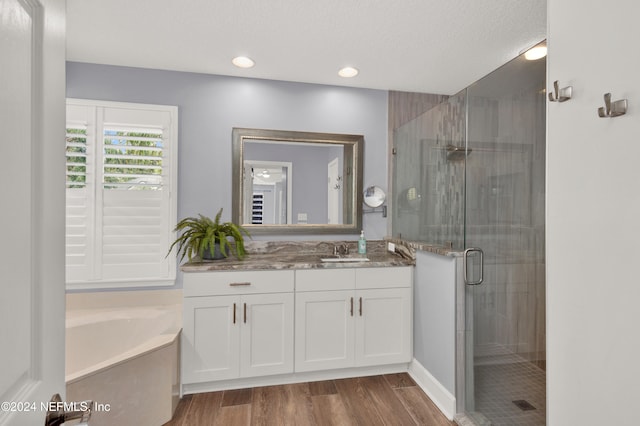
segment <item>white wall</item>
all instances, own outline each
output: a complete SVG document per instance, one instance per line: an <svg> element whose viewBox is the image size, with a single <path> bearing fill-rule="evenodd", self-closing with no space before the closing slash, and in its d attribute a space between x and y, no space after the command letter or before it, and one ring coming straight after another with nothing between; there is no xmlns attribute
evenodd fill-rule
<svg viewBox="0 0 640 426"><path fill-rule="evenodd" d="M633 0L614 0L606 2L586 2L579 0L548 0L549 35L548 88L557 79L561 87L573 85L574 98L566 103L548 103L547 218L547 241L548 425L638 425L635 409L640 391L640 345L639 316L640 284L638 263L640 259L640 196L637 186L640 182L640 57L638 53L640 3ZM611 92L614 99L629 98L629 112L625 116L614 118L598 118L596 109L603 104L604 92Z"/></svg>

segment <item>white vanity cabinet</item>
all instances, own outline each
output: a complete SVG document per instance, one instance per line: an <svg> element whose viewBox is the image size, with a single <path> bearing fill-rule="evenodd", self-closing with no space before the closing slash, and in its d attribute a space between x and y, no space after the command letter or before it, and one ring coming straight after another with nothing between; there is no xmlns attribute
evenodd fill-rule
<svg viewBox="0 0 640 426"><path fill-rule="evenodd" d="M182 383L186 384L288 373L293 373L294 301L294 270L282 271L232 271L188 273L184 275L183 291L182 374Z"/></svg>
<svg viewBox="0 0 640 426"><path fill-rule="evenodd" d="M387 267L383 268L348 268L296 270L295 371L300 372L401 363L408 363L412 357L412 293L413 267Z"/></svg>

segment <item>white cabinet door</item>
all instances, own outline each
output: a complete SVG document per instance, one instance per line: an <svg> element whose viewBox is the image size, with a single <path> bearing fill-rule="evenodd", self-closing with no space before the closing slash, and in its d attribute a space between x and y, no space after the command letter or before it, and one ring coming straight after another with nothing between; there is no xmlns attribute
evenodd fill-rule
<svg viewBox="0 0 640 426"><path fill-rule="evenodd" d="M296 372L310 371L350 367L354 365L354 322L353 318L355 306L354 291L326 291L324 292L305 292L296 294L295 367Z"/></svg>
<svg viewBox="0 0 640 426"><path fill-rule="evenodd" d="M194 383L235 378L239 377L240 369L240 315L239 308L240 296L211 296L209 297L189 297L184 299L184 320L182 336L182 383Z"/></svg>
<svg viewBox="0 0 640 426"><path fill-rule="evenodd" d="M410 362L412 355L412 321L411 288L395 288L389 289L360 290L356 292L356 334L355 353L357 366L366 366L384 364Z"/></svg>
<svg viewBox="0 0 640 426"><path fill-rule="evenodd" d="M241 377L249 377L289 373L293 372L294 305L294 298L293 293L258 294L242 296L240 308L242 312L240 355L241 362L240 373Z"/></svg>

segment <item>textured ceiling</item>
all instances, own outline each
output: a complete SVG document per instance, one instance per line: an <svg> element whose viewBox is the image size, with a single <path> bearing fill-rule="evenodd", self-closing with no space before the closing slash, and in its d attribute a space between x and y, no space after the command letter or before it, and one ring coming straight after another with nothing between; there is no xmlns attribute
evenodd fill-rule
<svg viewBox="0 0 640 426"><path fill-rule="evenodd" d="M67 59L73 61L226 75L404 91L453 94L518 55L520 51L544 39L546 32L546 0L108 0L67 0ZM254 59L257 66L245 70L234 68L230 58L244 54ZM358 68L361 74L348 80L337 76L338 69L347 65Z"/></svg>

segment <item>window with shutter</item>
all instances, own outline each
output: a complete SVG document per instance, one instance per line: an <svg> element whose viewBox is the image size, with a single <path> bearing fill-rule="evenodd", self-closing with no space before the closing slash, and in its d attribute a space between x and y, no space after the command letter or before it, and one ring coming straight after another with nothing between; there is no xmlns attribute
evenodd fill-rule
<svg viewBox="0 0 640 426"><path fill-rule="evenodd" d="M67 104L67 205L66 248L67 288L81 288L173 285L175 278L175 259L165 257L170 244L176 238L172 228L176 222L177 107L68 99Z"/></svg>
<svg viewBox="0 0 640 426"><path fill-rule="evenodd" d="M66 143L66 164L67 168L66 175L66 182L67 188L85 188L86 184L87 138L87 129L86 125L79 124L71 124L67 126Z"/></svg>
<svg viewBox="0 0 640 426"><path fill-rule="evenodd" d="M91 183L87 173L88 158L87 153L87 122L67 122L66 147L66 262L67 280L76 281L90 275L90 261L87 250L92 240L88 234L93 211L87 188L87 183Z"/></svg>

